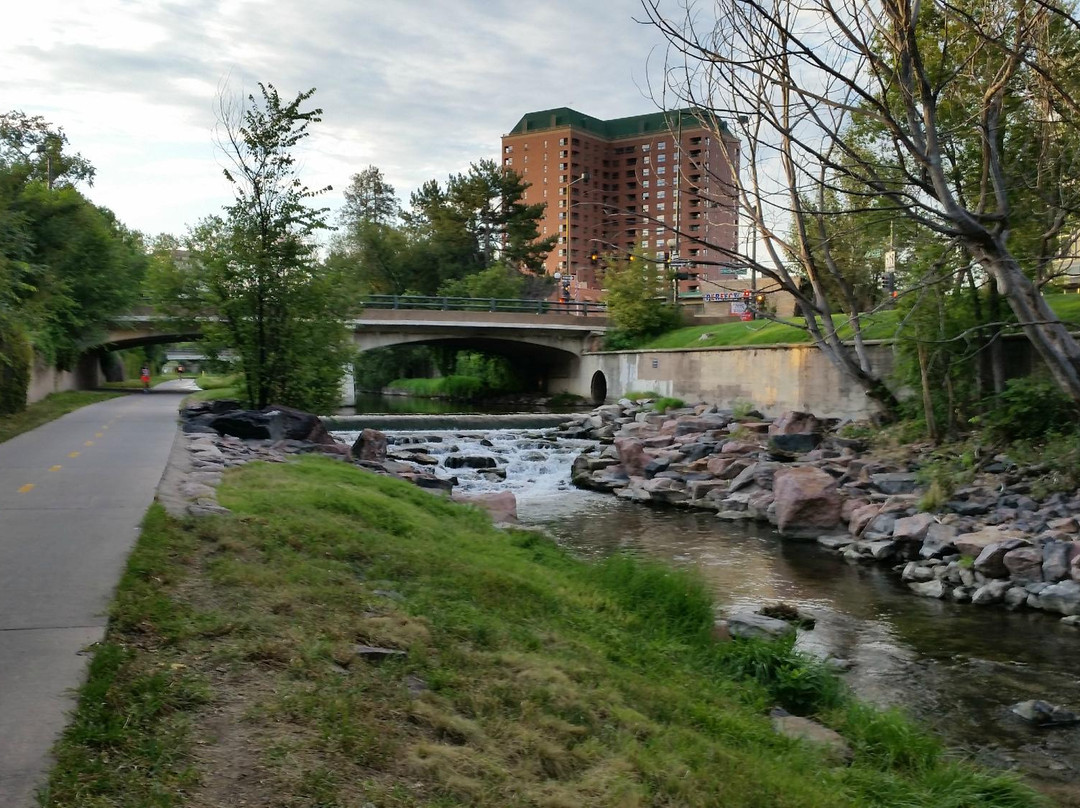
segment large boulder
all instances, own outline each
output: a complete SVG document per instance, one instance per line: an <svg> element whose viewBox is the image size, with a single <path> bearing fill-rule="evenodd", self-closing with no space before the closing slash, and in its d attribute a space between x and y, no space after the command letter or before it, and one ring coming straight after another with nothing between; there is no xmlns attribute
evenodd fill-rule
<svg viewBox="0 0 1080 808"><path fill-rule="evenodd" d="M615 437L614 443L621 465L625 468L628 475L633 476L644 476L646 467L653 459L652 455L646 453L640 439L628 437Z"/></svg>
<svg viewBox="0 0 1080 808"><path fill-rule="evenodd" d="M821 432L821 425L819 421L813 414L799 411L787 411L769 425L768 430L768 435L786 435L798 433Z"/></svg>
<svg viewBox="0 0 1080 808"><path fill-rule="evenodd" d="M955 553L957 548L953 544L958 532L956 526L934 523L929 526L919 553L922 558L933 558Z"/></svg>
<svg viewBox="0 0 1080 808"><path fill-rule="evenodd" d="M1002 560L1010 578L1016 583L1021 584L1039 582L1043 581L1043 569L1044 554L1042 548L1030 546L1021 546L1006 553Z"/></svg>
<svg viewBox="0 0 1080 808"><path fill-rule="evenodd" d="M262 412L270 416L272 420L270 425L272 436L275 440L286 439L296 440L325 445L331 445L337 442L328 431L319 417L311 413L281 405L271 405L263 408Z"/></svg>
<svg viewBox="0 0 1080 808"><path fill-rule="evenodd" d="M833 476L815 467L780 468L774 474L773 489L777 527L781 533L796 530L800 531L810 528L817 530L835 528L840 521L841 499Z"/></svg>
<svg viewBox="0 0 1080 808"><path fill-rule="evenodd" d="M984 547L974 561L973 568L984 575L991 578L1004 578L1009 576L1009 571L1004 562L1006 555L1018 548L1029 544L1026 539L1014 538L991 544Z"/></svg>
<svg viewBox="0 0 1080 808"><path fill-rule="evenodd" d="M215 416L208 425L220 435L227 435L247 440L272 439L271 424L272 418L269 414L257 411L239 410L231 410Z"/></svg>
<svg viewBox="0 0 1080 808"><path fill-rule="evenodd" d="M1076 555L1077 545L1072 542L1051 541L1045 544L1043 548L1042 579L1050 583L1055 583L1069 578L1071 560Z"/></svg>
<svg viewBox="0 0 1080 808"><path fill-rule="evenodd" d="M366 428L361 433L352 446L352 452L355 459L372 462L381 462L386 459L387 451L387 437L382 431Z"/></svg>
<svg viewBox="0 0 1080 808"><path fill-rule="evenodd" d="M922 542L930 528L934 523L934 519L929 513L919 513L911 516L898 518L894 523L892 535L894 540L903 541Z"/></svg>

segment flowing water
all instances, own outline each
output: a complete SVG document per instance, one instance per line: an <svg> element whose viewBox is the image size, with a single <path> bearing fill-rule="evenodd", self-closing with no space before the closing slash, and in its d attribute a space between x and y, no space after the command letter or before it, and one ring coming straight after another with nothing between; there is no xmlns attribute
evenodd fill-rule
<svg viewBox="0 0 1080 808"><path fill-rule="evenodd" d="M625 550L696 569L709 584L722 610L782 599L817 618L814 630L800 633L800 645L805 651L850 662L845 679L862 699L883 706L898 706L933 726L951 746L992 767L1018 769L1036 780L1069 789L1080 783L1080 727L1040 730L1027 726L1007 709L1014 702L1037 698L1080 712L1080 632L1045 614L961 605L913 596L889 568L846 561L812 543L785 541L767 526L724 523L708 512L650 508L574 487L569 482L572 460L590 442L557 440L542 429L494 416L489 429L449 429L447 420L411 419L406 431L392 431L396 422L365 418L363 425L389 429L390 451L422 450L437 460L436 474L458 477L458 489L467 492L510 490L517 495L519 518L524 524L542 526L576 554L590 558ZM495 460L496 471L444 467L449 457L487 457ZM358 432L341 431L336 434L351 442Z"/></svg>

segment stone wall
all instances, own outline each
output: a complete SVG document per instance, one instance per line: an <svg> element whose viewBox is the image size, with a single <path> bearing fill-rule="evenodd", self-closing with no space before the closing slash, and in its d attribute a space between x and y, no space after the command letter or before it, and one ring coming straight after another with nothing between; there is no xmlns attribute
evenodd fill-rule
<svg viewBox="0 0 1080 808"><path fill-rule="evenodd" d="M74 390L93 389L100 383L99 368L100 359L95 352L83 356L73 371L60 371L36 357L32 368L27 397L28 404L38 401L53 393Z"/></svg>
<svg viewBox="0 0 1080 808"><path fill-rule="evenodd" d="M688 400L701 400L727 408L739 401L750 402L765 414L776 415L789 410L809 411L823 417L862 418L870 414L872 408L862 390L843 376L817 347L810 345L779 345L775 346L610 352L590 354L582 358L579 394L589 396L590 381L598 371L602 373L606 384L606 398L611 401L633 391L651 391ZM868 345L874 371L887 378L893 367L892 347L888 344Z"/></svg>

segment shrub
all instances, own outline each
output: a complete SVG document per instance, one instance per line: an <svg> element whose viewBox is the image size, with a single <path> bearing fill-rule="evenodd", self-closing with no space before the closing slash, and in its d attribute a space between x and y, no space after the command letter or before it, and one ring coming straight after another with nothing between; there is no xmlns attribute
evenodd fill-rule
<svg viewBox="0 0 1080 808"><path fill-rule="evenodd" d="M654 402L653 406L656 412L663 413L670 409L677 409L683 407L684 403L681 399L670 397L662 397Z"/></svg>
<svg viewBox="0 0 1080 808"><path fill-rule="evenodd" d="M0 416L23 411L26 407L33 355L33 350L25 335L17 328L0 329Z"/></svg>
<svg viewBox="0 0 1080 808"><path fill-rule="evenodd" d="M986 413L980 419L989 437L1000 442L1016 439L1035 440L1044 438L1053 433L1075 428L1078 414L1076 404L1052 381L1029 377L1009 379L1004 390L987 401Z"/></svg>

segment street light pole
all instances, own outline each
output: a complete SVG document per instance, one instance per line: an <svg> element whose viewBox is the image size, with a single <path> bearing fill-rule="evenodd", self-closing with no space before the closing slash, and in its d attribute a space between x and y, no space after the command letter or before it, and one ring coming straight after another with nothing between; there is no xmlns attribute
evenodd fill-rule
<svg viewBox="0 0 1080 808"><path fill-rule="evenodd" d="M587 182L590 178L590 174L586 171L576 178L568 182L566 186L566 273L567 282L574 274L572 264L572 257L571 212L573 207L570 187L579 182ZM573 139L571 134L568 140L568 165L572 166L573 158Z"/></svg>

